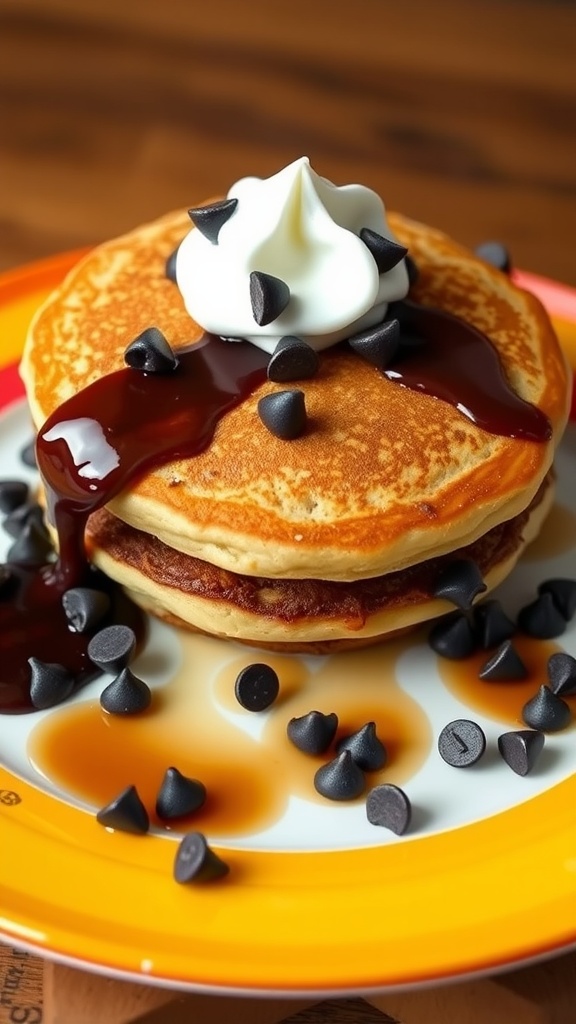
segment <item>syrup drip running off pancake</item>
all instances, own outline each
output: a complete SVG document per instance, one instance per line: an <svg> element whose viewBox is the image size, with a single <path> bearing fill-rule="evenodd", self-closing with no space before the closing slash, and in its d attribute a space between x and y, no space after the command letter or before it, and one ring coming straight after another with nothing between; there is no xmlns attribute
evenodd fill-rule
<svg viewBox="0 0 576 1024"><path fill-rule="evenodd" d="M49 605L69 588L86 582L89 574L84 548L84 532L88 515L105 504L145 469L168 458L192 456L209 444L219 418L264 380L268 357L247 343L230 345L214 337L207 337L190 351L181 354L178 370L169 376L145 375L126 368L99 380L63 405L40 430L37 447L38 460L47 493L50 514L57 527L60 557L56 566L35 575L23 585L32 621L38 617L45 602ZM398 370L389 372L405 386L450 394L454 403L462 404L465 394L467 415L489 427L531 435L534 440L545 441L551 432L547 419L536 408L518 399L506 384L494 349L485 337L454 318L411 303L406 317L413 335L420 343ZM88 672L82 637L73 634L67 644L73 652L70 664L76 675ZM26 645L8 671L14 679L21 677L30 639L30 630L25 628ZM14 709L26 703L20 686L12 705ZM90 460L77 454L90 452ZM58 648L65 638L58 636ZM489 372L478 371L482 364Z"/></svg>
<svg viewBox="0 0 576 1024"><path fill-rule="evenodd" d="M501 275L432 230L391 216L395 237L413 253L421 275L407 302L393 303L388 315L398 315L406 344L384 372L365 364L344 342L321 353L317 375L303 384L309 416L305 436L286 443L269 434L254 412L259 399L280 389L266 377L269 355L253 345L202 334L186 313L174 283L165 278L165 261L185 234L185 218L178 213L104 246L86 258L39 313L32 328L23 363L23 376L39 433L37 451L50 517L58 532L59 561L26 589L32 606L87 580L84 532L90 514L105 505L130 527L163 541L167 549L192 555L227 570L277 579L361 580L380 576L459 549L528 508L546 477L566 417L567 383L563 360L542 309ZM124 365L124 351L134 338L152 325L164 331L179 361L174 372L150 375ZM213 633L224 636L216 602ZM266 633L275 618L271 609L263 616ZM232 633L249 642L260 636Z"/></svg>

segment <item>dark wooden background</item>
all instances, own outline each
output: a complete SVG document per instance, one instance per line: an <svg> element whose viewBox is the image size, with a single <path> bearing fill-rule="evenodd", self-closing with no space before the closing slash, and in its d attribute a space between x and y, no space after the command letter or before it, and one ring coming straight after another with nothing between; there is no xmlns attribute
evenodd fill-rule
<svg viewBox="0 0 576 1024"><path fill-rule="evenodd" d="M245 174L267 175L305 153L319 172L339 183L359 180L380 192L388 206L439 226L471 247L490 237L506 241L517 265L576 286L576 4L545 0L268 0L0 0L0 269L108 238L176 206L188 206L224 190ZM297 1019L340 1021L384 1019L365 1005L340 1001ZM36 1004L40 997L37 961L30 961L28 997ZM0 949L0 969L9 955Z"/></svg>
<svg viewBox="0 0 576 1024"><path fill-rule="evenodd" d="M518 265L576 285L576 145L576 6L547 0L212 0L0 0L0 269L108 237L174 207L191 204L223 190L243 174L268 175L299 155L308 154L317 170L339 183L357 179L379 190L388 205L438 225L470 246L492 236L508 242Z"/></svg>

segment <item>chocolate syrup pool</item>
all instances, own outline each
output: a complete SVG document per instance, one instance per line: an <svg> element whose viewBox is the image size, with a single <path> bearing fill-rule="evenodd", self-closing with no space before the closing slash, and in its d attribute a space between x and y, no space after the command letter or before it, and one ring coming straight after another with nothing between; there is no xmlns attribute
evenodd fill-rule
<svg viewBox="0 0 576 1024"><path fill-rule="evenodd" d="M77 676L80 686L94 672L85 654L89 638L70 632L61 605L62 594L71 587L90 584L90 572L84 547L84 531L89 514L104 505L147 470L177 458L192 457L208 447L219 419L252 393L265 380L269 355L247 342L228 342L207 334L196 345L178 355L178 367L168 374L148 374L128 367L105 376L68 400L44 423L37 440L37 461L45 486L50 518L58 532L59 558L55 564L34 569L15 567L16 592L0 603L0 712L31 711L28 657L62 664ZM520 398L509 388L497 353L488 338L461 320L439 310L407 302L398 306L402 332L408 341L397 364L383 372L401 385L449 402L480 427L494 434L543 442L551 437L550 423L540 410ZM136 609L122 608L116 598L112 618L129 615L138 629Z"/></svg>

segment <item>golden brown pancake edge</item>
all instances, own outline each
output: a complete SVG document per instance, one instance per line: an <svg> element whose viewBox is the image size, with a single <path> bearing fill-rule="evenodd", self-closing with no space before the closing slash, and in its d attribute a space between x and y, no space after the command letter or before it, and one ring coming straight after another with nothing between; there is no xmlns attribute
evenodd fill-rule
<svg viewBox="0 0 576 1024"><path fill-rule="evenodd" d="M233 572L281 578L356 579L386 574L468 545L499 523L513 518L529 505L547 473L567 416L568 394L566 365L544 311L535 299L441 233L391 213L390 222L398 238L408 245L422 272L413 298L452 311L486 332L497 347L510 382L522 397L537 404L552 421L553 438L544 444L499 437L480 430L447 403L402 389L347 352L327 353L318 376L304 385L312 429L296 442L283 442L267 433L255 413L259 397L282 387L268 382L220 422L209 450L194 458L172 462L153 471L111 503L111 511L136 529L156 535L168 546ZM36 425L66 397L102 374L123 366L124 348L141 330L153 323L163 329L175 349L194 341L201 332L185 312L177 289L164 275L165 260L190 225L179 211L98 248L86 258L35 316L21 367Z"/></svg>

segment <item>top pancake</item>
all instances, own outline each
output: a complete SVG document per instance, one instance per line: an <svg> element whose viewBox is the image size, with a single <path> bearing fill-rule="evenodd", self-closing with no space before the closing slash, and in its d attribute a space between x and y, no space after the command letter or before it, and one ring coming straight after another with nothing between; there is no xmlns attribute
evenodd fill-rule
<svg viewBox="0 0 576 1024"><path fill-rule="evenodd" d="M384 574L469 544L493 526L515 516L529 504L547 472L567 416L568 390L566 365L545 312L535 298L436 230L390 213L390 226L417 262L421 277L410 295L417 301L453 312L487 334L497 348L509 383L521 397L537 405L549 418L554 433L550 442L541 443L498 436L480 429L448 403L396 385L343 347L322 352L319 375L300 384L305 394L309 425L303 438L282 442L267 431L255 411L260 397L287 386L267 382L219 422L210 448L193 458L171 462L149 473L110 503L110 509L129 524L157 536L168 545L235 572L274 577L353 579ZM202 332L185 311L177 286L165 277L165 261L191 226L187 215L178 211L94 250L73 271L39 311L31 327L22 363L22 373L36 427L63 401L104 374L124 367L124 349L145 327L158 326L176 351L200 337Z"/></svg>

